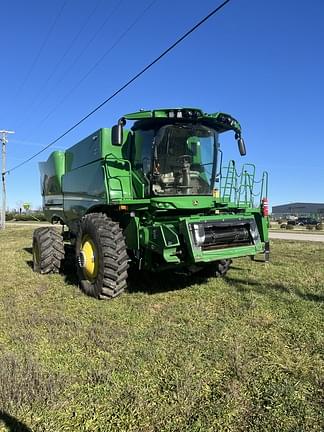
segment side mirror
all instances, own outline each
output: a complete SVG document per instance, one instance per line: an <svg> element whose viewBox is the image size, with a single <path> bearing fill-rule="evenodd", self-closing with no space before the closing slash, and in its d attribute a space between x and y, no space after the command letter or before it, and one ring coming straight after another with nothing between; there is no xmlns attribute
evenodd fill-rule
<svg viewBox="0 0 324 432"><path fill-rule="evenodd" d="M112 127L111 132L111 139L112 145L119 146L121 146L123 142L123 126L121 122L118 122L118 124Z"/></svg>
<svg viewBox="0 0 324 432"><path fill-rule="evenodd" d="M246 149L245 144L243 138L239 137L237 141L238 143L239 151L241 156L245 156L246 154Z"/></svg>
<svg viewBox="0 0 324 432"><path fill-rule="evenodd" d="M125 126L126 122L125 118L123 117L118 120L118 124L112 127L111 134L111 139L112 145L119 146L121 146L123 143L123 126Z"/></svg>

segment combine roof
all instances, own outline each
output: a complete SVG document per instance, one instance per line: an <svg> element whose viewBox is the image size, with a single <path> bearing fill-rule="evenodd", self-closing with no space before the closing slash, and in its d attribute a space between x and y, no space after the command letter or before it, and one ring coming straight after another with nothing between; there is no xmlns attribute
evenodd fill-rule
<svg viewBox="0 0 324 432"><path fill-rule="evenodd" d="M223 132L229 130L233 130L240 135L241 131L241 127L238 121L230 115L222 112L210 113L206 113L198 108L163 108L163 109L140 111L134 113L130 113L123 116L124 120L135 120L134 129L155 125L159 123L163 124L173 122L199 122L215 129L219 132Z"/></svg>

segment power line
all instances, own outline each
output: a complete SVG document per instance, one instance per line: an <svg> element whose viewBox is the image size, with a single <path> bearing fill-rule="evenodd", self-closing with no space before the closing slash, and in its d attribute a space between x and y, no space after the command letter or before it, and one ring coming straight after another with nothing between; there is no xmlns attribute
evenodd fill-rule
<svg viewBox="0 0 324 432"><path fill-rule="evenodd" d="M48 100L49 95L51 95L56 88L66 79L66 77L75 65L87 50L92 43L111 19L121 6L124 0L118 0L112 9L105 18L99 27L96 27L96 31L92 35L91 37L86 43L78 54L72 61L72 62L63 72L50 88L45 95L39 102L34 109L40 107L44 102ZM91 11L93 12L87 16L87 20L89 20L95 11ZM42 124L43 120L42 119L38 126ZM56 71L56 67L53 70L54 74ZM84 27L80 30L84 31ZM51 73L50 79L53 75ZM97 9L97 7L94 8Z"/></svg>
<svg viewBox="0 0 324 432"><path fill-rule="evenodd" d="M53 90L57 88L66 77L75 65L83 55L92 43L97 37L113 16L118 10L121 6L124 0L121 0L116 3L114 7L106 17L100 26L96 30L92 36L83 47L79 53L74 59L68 68L63 71L63 73L50 89L45 96L40 102L38 106L42 105L44 101L46 101ZM47 118L40 120L37 126L40 126Z"/></svg>
<svg viewBox="0 0 324 432"><path fill-rule="evenodd" d="M63 138L87 119L100 109L106 104L120 93L132 83L136 80L178 45L186 38L220 10L231 0L226 0L214 9L189 30L175 42L165 50L157 57L116 91L87 114L67 130L55 139L42 149L24 161L10 169L3 174L8 174L19 168L33 159Z"/></svg>
<svg viewBox="0 0 324 432"><path fill-rule="evenodd" d="M110 52L112 51L140 20L143 16L153 5L158 0L152 0L145 8L126 29L122 33L115 41L103 54L94 64L64 96L60 100L37 124L37 128L43 125L46 121L59 107L88 77L99 65ZM108 21L118 9L122 2L119 2L112 12L105 20L103 24L100 28L101 29ZM94 40L98 33L97 31L89 42L87 46ZM72 67L75 63L77 59L78 60L82 54L84 49L75 60L72 64ZM58 81L61 82L62 78ZM46 98L48 97L48 93ZM32 134L33 137L33 131Z"/></svg>
<svg viewBox="0 0 324 432"><path fill-rule="evenodd" d="M25 77L17 91L16 96L22 91L25 85L32 73L44 49L62 13L68 1L69 0L65 0L63 4L59 10L55 18L44 39L42 44L33 61Z"/></svg>
<svg viewBox="0 0 324 432"><path fill-rule="evenodd" d="M103 54L94 64L79 80L63 97L45 117L38 123L37 127L41 126L57 109L88 77L99 65L106 57L121 41L132 29L141 19L146 12L150 9L157 0L152 0L147 6L136 18L117 39Z"/></svg>
<svg viewBox="0 0 324 432"><path fill-rule="evenodd" d="M24 114L24 119L28 118L32 108L36 105L36 108L42 104L42 102L48 98L49 92L44 99L39 100L39 96L43 96L43 91L46 87L47 84L55 74L58 68L71 50L73 46L77 40L84 31L86 25L91 19L97 10L102 0L97 0L94 6L90 12L82 22L78 31L72 39L70 43L60 58L56 63L54 67L52 67L49 75L40 88L36 97L34 97L32 103L28 107L28 112ZM15 128L19 129L23 123L19 123L19 125ZM65 76L65 72L63 75ZM55 87L56 89L56 84Z"/></svg>
<svg viewBox="0 0 324 432"><path fill-rule="evenodd" d="M105 19L92 36L88 41L81 51L73 61L72 63L59 80L55 83L55 89L59 83L60 84L65 77L68 72L72 69L72 68L78 61L86 51L88 48L96 38L112 17L118 10L121 6L124 0L119 0L111 12Z"/></svg>

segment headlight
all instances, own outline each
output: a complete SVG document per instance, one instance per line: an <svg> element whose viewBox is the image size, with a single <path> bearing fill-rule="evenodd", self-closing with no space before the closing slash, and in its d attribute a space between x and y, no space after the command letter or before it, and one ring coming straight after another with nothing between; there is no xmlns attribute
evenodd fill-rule
<svg viewBox="0 0 324 432"><path fill-rule="evenodd" d="M251 236L255 244L256 243L260 242L260 237L258 229L256 224L254 221L250 223L250 230Z"/></svg>
<svg viewBox="0 0 324 432"><path fill-rule="evenodd" d="M203 225L201 224L192 224L192 232L193 236L196 246L200 247L201 246L204 244L205 240L205 230Z"/></svg>

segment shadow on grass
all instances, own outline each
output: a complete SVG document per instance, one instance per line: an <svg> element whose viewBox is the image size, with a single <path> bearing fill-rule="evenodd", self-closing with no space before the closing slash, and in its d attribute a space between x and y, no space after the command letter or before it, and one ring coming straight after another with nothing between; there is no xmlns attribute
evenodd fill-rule
<svg viewBox="0 0 324 432"><path fill-rule="evenodd" d="M165 271L158 273L140 271L130 268L128 272L128 283L127 292L131 293L142 292L152 294L174 291L187 288L195 284L205 283L210 276L206 268L206 273L200 272L189 275L176 273L172 271ZM76 271L75 261L74 248L69 245L65 246L65 259L63 271L65 282L75 285L78 285L79 283Z"/></svg>
<svg viewBox="0 0 324 432"><path fill-rule="evenodd" d="M75 263L74 248L70 245L66 245L64 246L65 252L65 256L64 265L62 271L63 276L64 274L64 279L66 283L73 285L78 285L78 280L76 272ZM27 260L26 263L29 267L33 269L33 261L31 260ZM22 249L32 255L32 248L30 247L27 247Z"/></svg>
<svg viewBox="0 0 324 432"><path fill-rule="evenodd" d="M133 293L138 292L142 292L150 294L154 294L179 290L191 287L192 285L205 283L211 275L200 272L190 275L178 274L171 271L167 271L159 273L153 273L131 270L129 274L128 292ZM236 287L237 291L242 292L246 292L248 287L252 287L257 292L263 294L273 291L282 292L293 294L307 301L324 302L324 295L304 292L297 288L290 288L278 283L269 283L265 282L261 283L252 280L236 278L227 275L225 279L229 285ZM73 246L65 245L65 257L64 266L62 270L65 282L72 285L78 285L78 278L76 272L74 250ZM27 265L33 268L33 262L30 260L26 260ZM32 255L32 248L28 247L23 249ZM241 270L241 267L231 265L231 269L236 269Z"/></svg>
<svg viewBox="0 0 324 432"><path fill-rule="evenodd" d="M10 432L32 432L30 428L26 426L26 425L10 415L5 412L0 410L0 422L3 422Z"/></svg>
<svg viewBox="0 0 324 432"><path fill-rule="evenodd" d="M69 245L64 245L65 251L65 257L62 272L63 273L65 282L71 285L77 285L77 287L79 283L76 270L75 259L75 250L73 246Z"/></svg>
<svg viewBox="0 0 324 432"><path fill-rule="evenodd" d="M191 274L193 275L180 274L169 271L159 272L161 273L154 273L134 270L129 272L128 292L132 293L139 292L143 292L149 294L157 294L159 293L177 291L183 289L189 288L193 285L206 283L208 276L201 273Z"/></svg>
<svg viewBox="0 0 324 432"><path fill-rule="evenodd" d="M303 293L300 289L296 288L288 288L284 285L277 283L273 283L275 284L264 282L260 283L249 279L243 279L227 276L226 281L229 285L233 286L240 292L246 292L249 287L253 287L253 290L259 293L263 294L270 293L274 291L292 294L304 300L318 302L324 302L324 295L309 293Z"/></svg>
<svg viewBox="0 0 324 432"><path fill-rule="evenodd" d="M27 247L22 249L32 255L33 252L31 247ZM31 260L27 260L26 263L29 267L33 269L33 261Z"/></svg>
<svg viewBox="0 0 324 432"><path fill-rule="evenodd" d="M130 293L143 292L150 294L155 294L165 292L174 291L187 288L195 284L205 283L210 275L204 275L203 273L199 273L191 275L179 274L173 272L167 271L159 273L152 273L134 270L130 270L129 273L128 287L127 291ZM64 277L64 281L69 284L78 286L78 279L76 271L74 249L71 245L65 245L65 258L62 273ZM33 268L33 261L27 260L26 262L29 267ZM32 248L24 248L25 251L32 254Z"/></svg>

